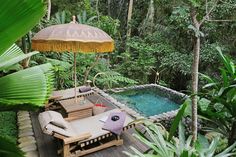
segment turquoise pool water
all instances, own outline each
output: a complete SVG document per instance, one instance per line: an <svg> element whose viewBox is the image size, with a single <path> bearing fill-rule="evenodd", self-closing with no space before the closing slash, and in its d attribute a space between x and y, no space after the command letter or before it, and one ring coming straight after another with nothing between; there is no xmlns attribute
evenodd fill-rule
<svg viewBox="0 0 236 157"><path fill-rule="evenodd" d="M166 112L178 109L180 105L172 101L166 97L160 96L157 92L149 90L137 90L133 91L130 91L115 93L112 94L112 96L122 103L126 104L126 105L142 114L146 116L151 116L160 114Z"/></svg>

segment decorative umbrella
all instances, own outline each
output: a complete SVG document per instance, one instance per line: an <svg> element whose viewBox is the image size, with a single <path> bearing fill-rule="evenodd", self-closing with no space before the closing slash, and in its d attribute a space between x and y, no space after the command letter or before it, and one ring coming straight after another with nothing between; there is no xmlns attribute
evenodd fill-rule
<svg viewBox="0 0 236 157"><path fill-rule="evenodd" d="M75 19L75 16L73 16L73 20L71 23L65 24L54 25L43 29L36 34L35 35L32 39L32 48L39 51L44 51L67 52L73 52L74 54L74 82L75 90L74 88L75 96L75 100L77 99L76 84L76 53L79 52L83 53L100 52L112 52L114 49L114 40L106 33L102 30L98 28L82 24L78 24Z"/></svg>

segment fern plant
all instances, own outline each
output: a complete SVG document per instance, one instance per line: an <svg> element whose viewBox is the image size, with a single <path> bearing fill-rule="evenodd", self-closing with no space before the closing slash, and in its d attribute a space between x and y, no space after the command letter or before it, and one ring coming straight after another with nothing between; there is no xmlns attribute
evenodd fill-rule
<svg viewBox="0 0 236 157"><path fill-rule="evenodd" d="M84 10L82 14L78 14L77 17L79 23L82 24L89 24L97 18L97 16L88 17L87 14L88 13Z"/></svg>
<svg viewBox="0 0 236 157"><path fill-rule="evenodd" d="M111 70L110 71L102 72L98 73L94 76L93 81L94 86L96 86L96 80L98 85L99 84L101 86L105 86L105 85L109 88L113 88L114 86L131 85L137 84L137 82L136 81L123 76L119 73ZM101 76L100 78L96 78L100 75Z"/></svg>

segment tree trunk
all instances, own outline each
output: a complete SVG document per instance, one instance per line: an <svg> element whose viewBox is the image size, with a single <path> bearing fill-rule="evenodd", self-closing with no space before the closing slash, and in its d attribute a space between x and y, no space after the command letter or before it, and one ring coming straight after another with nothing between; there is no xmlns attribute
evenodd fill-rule
<svg viewBox="0 0 236 157"><path fill-rule="evenodd" d="M234 121L232 125L231 132L228 140L228 144L229 146L233 144L236 140L236 121Z"/></svg>
<svg viewBox="0 0 236 157"><path fill-rule="evenodd" d="M129 3L128 15L127 20L127 28L126 39L129 39L131 35L131 28L130 24L132 17L133 4L133 0L130 0Z"/></svg>
<svg viewBox="0 0 236 157"><path fill-rule="evenodd" d="M48 4L47 17L48 22L50 20L51 12L51 0L48 0Z"/></svg>
<svg viewBox="0 0 236 157"><path fill-rule="evenodd" d="M25 54L29 53L28 52L27 44L26 37L27 36L23 36L21 39L22 43L22 49ZM21 66L22 64L23 69L25 69L29 67L29 58L27 58L23 60Z"/></svg>
<svg viewBox="0 0 236 157"><path fill-rule="evenodd" d="M111 0L109 0L107 1L108 5L108 15L111 16Z"/></svg>
<svg viewBox="0 0 236 157"><path fill-rule="evenodd" d="M98 22L100 20L99 7L99 0L96 0L96 10Z"/></svg>
<svg viewBox="0 0 236 157"><path fill-rule="evenodd" d="M154 6L154 0L150 0L148 10L146 16L146 17L143 21L139 29L140 34L143 35L149 34L153 32L154 24L155 9Z"/></svg>
<svg viewBox="0 0 236 157"><path fill-rule="evenodd" d="M198 85L198 73L199 65L200 47L200 36L195 36L194 40L194 44L193 55L194 55L192 67L192 127L193 141L194 143L197 139L197 103ZM191 8L191 16L193 24L197 31L200 31L200 24L197 19L197 14L195 8Z"/></svg>
<svg viewBox="0 0 236 157"><path fill-rule="evenodd" d="M198 85L198 73L199 63L200 47L200 37L198 37L195 39L194 54L194 58L192 68L192 95L193 93L192 100L192 129L193 137L193 141L196 141L197 137L197 101Z"/></svg>
<svg viewBox="0 0 236 157"><path fill-rule="evenodd" d="M92 69L97 65L100 57L100 55L97 55L93 64L87 69L86 69L84 77L84 84L86 84L86 82L88 79L89 74Z"/></svg>

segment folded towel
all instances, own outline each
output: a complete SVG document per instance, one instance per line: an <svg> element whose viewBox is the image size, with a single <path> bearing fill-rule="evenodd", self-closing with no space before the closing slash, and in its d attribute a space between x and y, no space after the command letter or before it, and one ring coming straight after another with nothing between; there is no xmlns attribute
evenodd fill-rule
<svg viewBox="0 0 236 157"><path fill-rule="evenodd" d="M107 130L111 132L119 135L122 132L126 116L126 113L124 112L113 112L115 113L111 113L108 117L103 127L104 130Z"/></svg>
<svg viewBox="0 0 236 157"><path fill-rule="evenodd" d="M82 93L87 92L91 90L91 87L89 86L82 86L79 88L79 92Z"/></svg>

